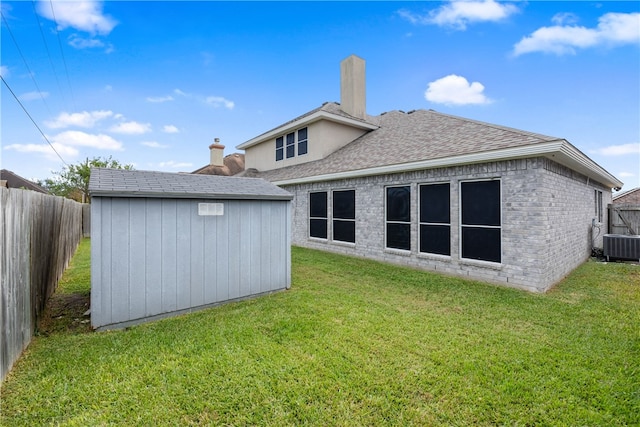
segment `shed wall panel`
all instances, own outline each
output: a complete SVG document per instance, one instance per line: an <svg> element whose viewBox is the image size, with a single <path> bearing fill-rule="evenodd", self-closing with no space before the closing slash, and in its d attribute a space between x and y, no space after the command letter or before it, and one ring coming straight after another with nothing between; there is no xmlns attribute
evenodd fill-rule
<svg viewBox="0 0 640 427"><path fill-rule="evenodd" d="M92 256L92 323L95 328L134 322L147 318L195 308L290 287L290 210L288 201L262 201L234 200L214 201L224 204L224 215L198 216L198 203L213 203L213 200L94 197L92 208L93 221Z"/></svg>

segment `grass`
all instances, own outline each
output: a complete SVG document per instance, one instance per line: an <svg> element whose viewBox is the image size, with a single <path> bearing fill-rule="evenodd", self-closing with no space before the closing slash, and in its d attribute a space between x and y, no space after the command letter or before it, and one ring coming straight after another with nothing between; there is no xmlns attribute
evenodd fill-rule
<svg viewBox="0 0 640 427"><path fill-rule="evenodd" d="M585 263L550 293L539 295L364 260L293 247L293 287L288 291L115 332L89 333L81 330L61 331L36 337L3 385L1 425L13 425L339 425L640 425L640 266L627 264ZM65 279L77 274L77 283L61 285L61 291L88 292L88 263L75 261ZM75 258L85 258L86 244Z"/></svg>

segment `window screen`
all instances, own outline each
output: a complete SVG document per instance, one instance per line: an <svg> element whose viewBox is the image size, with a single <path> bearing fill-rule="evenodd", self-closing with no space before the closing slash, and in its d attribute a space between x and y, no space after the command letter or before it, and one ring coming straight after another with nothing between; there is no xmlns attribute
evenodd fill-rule
<svg viewBox="0 0 640 427"><path fill-rule="evenodd" d="M303 128L303 129L298 130L298 155L300 155L307 154L308 150L307 141L307 128Z"/></svg>
<svg viewBox="0 0 640 427"><path fill-rule="evenodd" d="M309 233L310 237L313 237L325 239L327 238L327 229L328 221L327 216L328 212L327 197L327 192L314 192L309 194L309 217L310 215Z"/></svg>
<svg viewBox="0 0 640 427"><path fill-rule="evenodd" d="M279 136L276 140L276 161L278 161L283 160L284 156L284 138Z"/></svg>
<svg viewBox="0 0 640 427"><path fill-rule="evenodd" d="M333 192L333 240L346 242L355 243L355 190L342 190Z"/></svg>
<svg viewBox="0 0 640 427"><path fill-rule="evenodd" d="M501 262L501 215L500 184L499 180L467 182L461 183L461 254L462 258L481 260L493 262Z"/></svg>
<svg viewBox="0 0 640 427"><path fill-rule="evenodd" d="M286 158L290 158L295 156L295 132L294 134L293 132L286 135Z"/></svg>
<svg viewBox="0 0 640 427"><path fill-rule="evenodd" d="M445 183L441 184L420 185L419 218L420 223L419 228L420 235L419 240L419 248L420 252L444 255L450 255L450 183Z"/></svg>
<svg viewBox="0 0 640 427"><path fill-rule="evenodd" d="M410 198L410 186L401 186L399 187L388 187L386 190L386 247L391 248L407 250L411 250L411 236L410 223L411 219Z"/></svg>

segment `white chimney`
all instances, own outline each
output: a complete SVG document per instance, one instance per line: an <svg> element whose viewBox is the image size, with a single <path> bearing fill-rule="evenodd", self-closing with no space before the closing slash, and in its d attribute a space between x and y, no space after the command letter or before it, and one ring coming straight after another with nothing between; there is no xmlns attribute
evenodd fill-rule
<svg viewBox="0 0 640 427"><path fill-rule="evenodd" d="M224 150L225 146L220 144L220 139L215 137L214 144L209 145L210 153L210 165L215 166L224 166Z"/></svg>
<svg viewBox="0 0 640 427"><path fill-rule="evenodd" d="M365 80L365 60L354 55L352 55L341 62L341 109L346 113L357 118L366 119L366 103Z"/></svg>

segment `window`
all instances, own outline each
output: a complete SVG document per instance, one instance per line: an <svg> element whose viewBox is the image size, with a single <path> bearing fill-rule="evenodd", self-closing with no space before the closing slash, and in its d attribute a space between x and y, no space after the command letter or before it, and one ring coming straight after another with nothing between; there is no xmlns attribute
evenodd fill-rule
<svg viewBox="0 0 640 427"><path fill-rule="evenodd" d="M419 251L425 253L430 253L444 255L450 255L450 183L444 183L442 184L426 184L420 186L419 217Z"/></svg>
<svg viewBox="0 0 640 427"><path fill-rule="evenodd" d="M307 154L307 128L303 128L299 130L298 131L298 155L302 155Z"/></svg>
<svg viewBox="0 0 640 427"><path fill-rule="evenodd" d="M328 212L327 199L327 192L313 192L309 194L309 214L310 218L309 229L309 235L316 238L327 239Z"/></svg>
<svg viewBox="0 0 640 427"><path fill-rule="evenodd" d="M296 144L297 146L297 156L308 154L308 130L306 127L276 138L276 161L281 161L286 157L288 159L296 156ZM297 133L297 139L295 138Z"/></svg>
<svg viewBox="0 0 640 427"><path fill-rule="evenodd" d="M276 140L276 161L278 161L283 160L284 156L284 138L279 136Z"/></svg>
<svg viewBox="0 0 640 427"><path fill-rule="evenodd" d="M332 209L333 215L333 240L352 243L355 243L355 190L345 190L341 191L333 191L333 205Z"/></svg>
<svg viewBox="0 0 640 427"><path fill-rule="evenodd" d="M386 247L396 249L411 250L411 231L410 186L400 186L398 187L386 187Z"/></svg>
<svg viewBox="0 0 640 427"><path fill-rule="evenodd" d="M602 191L597 190L593 190L595 191L594 195L595 207L595 218L596 218L598 222L602 223L603 217L602 195Z"/></svg>
<svg viewBox="0 0 640 427"><path fill-rule="evenodd" d="M481 260L501 263L501 192L499 179L484 181L461 182L461 258Z"/></svg>
<svg viewBox="0 0 640 427"><path fill-rule="evenodd" d="M286 158L290 158L295 156L295 133L293 132L286 135Z"/></svg>

